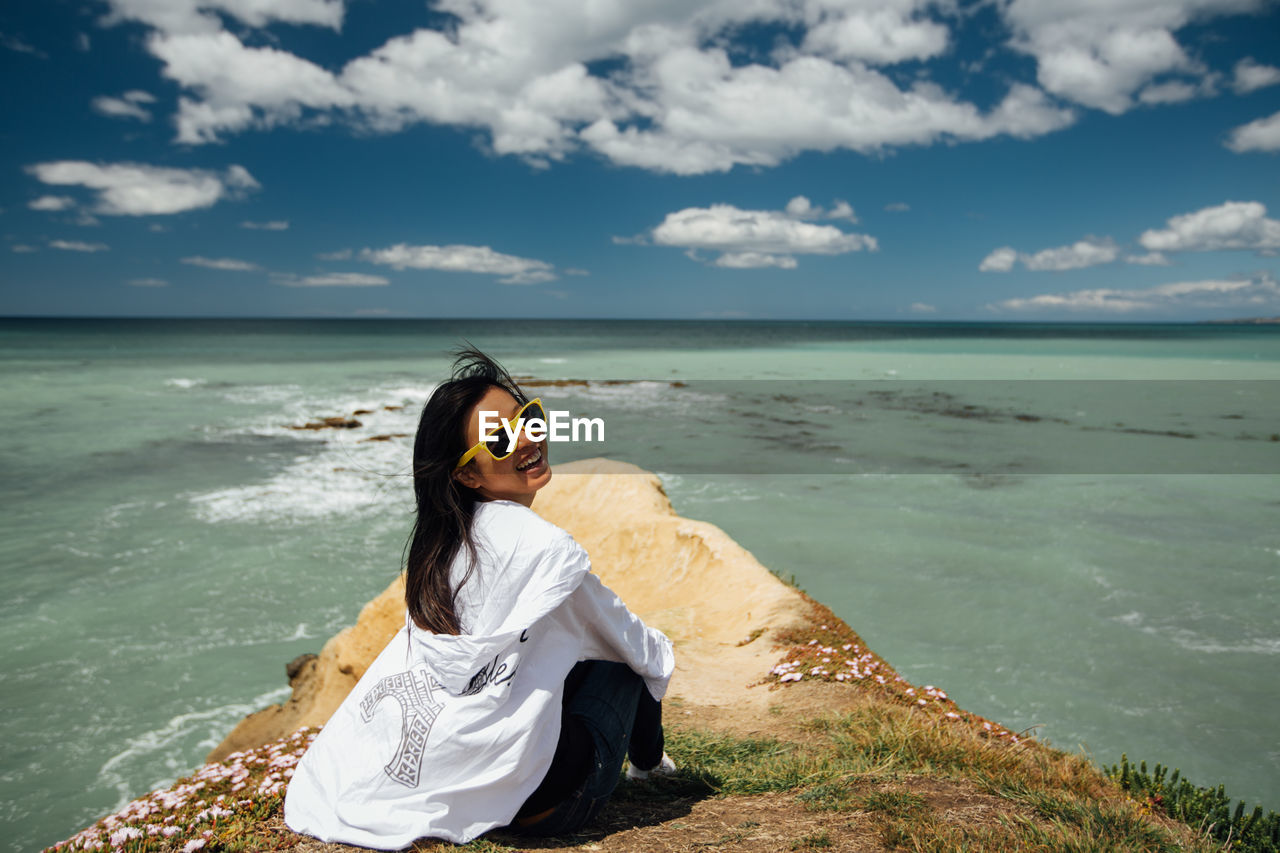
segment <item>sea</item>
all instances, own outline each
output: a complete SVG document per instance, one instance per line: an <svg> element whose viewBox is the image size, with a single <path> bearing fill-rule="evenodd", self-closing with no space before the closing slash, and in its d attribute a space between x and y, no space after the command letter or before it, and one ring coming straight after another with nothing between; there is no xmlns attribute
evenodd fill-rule
<svg viewBox="0 0 1280 853"><path fill-rule="evenodd" d="M0 329L0 850L27 851L57 842L136 797L194 771L243 715L288 697L285 662L319 648L397 575L412 519L411 446L423 402L450 370L451 351L468 343L494 356L550 409L602 423L598 431L551 445L551 464L602 455L656 471L678 513L717 524L767 566L829 606L910 681L942 687L960 706L1106 766L1127 757L1177 768L1196 785L1224 785L1229 796L1280 811L1280 325L1223 324L1048 324L583 320L6 320ZM358 421L348 428L295 429L327 418Z"/></svg>

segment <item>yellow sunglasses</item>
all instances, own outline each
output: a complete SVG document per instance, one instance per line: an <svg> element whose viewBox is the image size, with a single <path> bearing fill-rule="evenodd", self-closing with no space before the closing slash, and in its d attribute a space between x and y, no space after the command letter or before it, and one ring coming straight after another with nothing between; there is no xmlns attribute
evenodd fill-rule
<svg viewBox="0 0 1280 853"><path fill-rule="evenodd" d="M456 465L455 470L467 464L483 449L496 461L506 459L514 452L518 442L518 434L525 420L541 420L545 425L547 418L539 397L530 401L518 410L514 418L508 419L508 423L514 423L513 432L517 433L517 440L511 441L505 452L501 452L495 448L505 438L501 424L486 434L482 439L463 454Z"/></svg>

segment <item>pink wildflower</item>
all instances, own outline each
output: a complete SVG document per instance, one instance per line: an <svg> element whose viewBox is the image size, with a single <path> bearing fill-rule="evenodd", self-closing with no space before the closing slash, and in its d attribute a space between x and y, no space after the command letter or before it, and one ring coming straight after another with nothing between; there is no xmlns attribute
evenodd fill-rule
<svg viewBox="0 0 1280 853"><path fill-rule="evenodd" d="M128 840L143 837L143 832L139 829L132 826L125 826L112 833L110 837L110 841L113 846L119 846Z"/></svg>

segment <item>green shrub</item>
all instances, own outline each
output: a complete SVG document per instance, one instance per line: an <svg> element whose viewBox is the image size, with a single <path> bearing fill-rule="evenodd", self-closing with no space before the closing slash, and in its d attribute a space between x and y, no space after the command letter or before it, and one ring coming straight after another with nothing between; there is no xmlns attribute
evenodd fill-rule
<svg viewBox="0 0 1280 853"><path fill-rule="evenodd" d="M1231 850L1252 853L1280 853L1280 814L1269 812L1264 816L1262 806L1257 806L1246 817L1244 800L1239 802L1233 812L1230 807L1231 799L1220 784L1217 788L1196 787L1181 777L1177 769L1166 779L1168 768L1158 763L1150 773L1144 760L1137 768L1129 763L1126 755L1122 754L1122 763L1103 770L1135 799L1145 800L1151 807L1200 830L1213 839L1229 844Z"/></svg>

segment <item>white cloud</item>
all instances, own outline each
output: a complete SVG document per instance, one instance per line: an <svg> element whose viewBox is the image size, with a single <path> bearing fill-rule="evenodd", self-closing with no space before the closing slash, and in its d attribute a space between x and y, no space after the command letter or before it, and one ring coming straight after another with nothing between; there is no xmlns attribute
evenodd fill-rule
<svg viewBox="0 0 1280 853"><path fill-rule="evenodd" d="M479 273L506 276L498 281L505 284L531 284L555 280L554 266L546 262L499 253L486 246L456 245L439 246L429 245L410 245L402 243L383 249L376 250L365 248L360 253L361 259L400 270L408 268L458 272Z"/></svg>
<svg viewBox="0 0 1280 853"><path fill-rule="evenodd" d="M987 139L999 135L1033 137L1065 127L1074 120L1074 115L1053 105L1038 90L1016 83L1002 102L985 114L969 103L957 101L932 82L918 81L904 91L886 76L864 66L844 67L816 57L798 57L775 69L758 65L734 67L723 50L686 48L672 51L656 60L644 83L644 91L652 93L650 128L623 127L604 117L579 134L592 147L617 163L678 174L727 171L735 165L773 166L805 150L827 151L847 149L870 154L892 147Z"/></svg>
<svg viewBox="0 0 1280 853"><path fill-rule="evenodd" d="M1002 247L993 251L981 261L978 271L987 272L1010 272L1018 259L1018 253L1011 247Z"/></svg>
<svg viewBox="0 0 1280 853"><path fill-rule="evenodd" d="M281 231L288 230L290 223L286 220L276 220L274 221L259 222L245 221L241 222L241 227L245 229L256 230Z"/></svg>
<svg viewBox="0 0 1280 853"><path fill-rule="evenodd" d="M1033 254L1019 253L1009 246L994 250L980 263L979 272L1010 272L1018 261L1027 269L1034 271L1063 271L1090 267L1114 262L1119 256L1120 250L1112 240L1089 237L1067 246L1045 249Z"/></svg>
<svg viewBox="0 0 1280 853"><path fill-rule="evenodd" d="M848 202L841 200L836 200L835 205L827 212L827 218L834 219L839 219L848 221L852 224L858 224L859 220L854 210Z"/></svg>
<svg viewBox="0 0 1280 853"><path fill-rule="evenodd" d="M915 313L936 313L937 307L930 304L919 302L914 302L909 306L909 310Z"/></svg>
<svg viewBox="0 0 1280 853"><path fill-rule="evenodd" d="M328 273L303 277L291 276L272 276L278 283L286 286L305 287L357 287L384 286L389 284L389 280L382 276L372 275L361 273Z"/></svg>
<svg viewBox="0 0 1280 853"><path fill-rule="evenodd" d="M127 281L128 286L153 288L166 287L170 284L165 280L156 278L140 278Z"/></svg>
<svg viewBox="0 0 1280 853"><path fill-rule="evenodd" d="M344 0L108 0L111 10L103 20L108 26L127 20L138 21L167 32L216 32L222 25L217 13L228 15L251 27L262 27L275 21L299 24L310 24L340 29L344 11Z"/></svg>
<svg viewBox="0 0 1280 853"><path fill-rule="evenodd" d="M798 219L839 219L846 220L854 224L858 224L858 219L852 207L847 201L836 199L829 210L822 207L813 205L806 196L796 196L790 200L784 209L788 215Z"/></svg>
<svg viewBox="0 0 1280 853"><path fill-rule="evenodd" d="M0 45L10 50L17 52L24 53L43 59L49 59L48 54L41 50L27 43L20 38L11 35L0 33Z"/></svg>
<svg viewBox="0 0 1280 853"><path fill-rule="evenodd" d="M1246 57L1238 62L1234 69L1234 75L1233 88L1237 93L1242 94L1280 83L1280 68L1258 63L1251 57Z"/></svg>
<svg viewBox="0 0 1280 853"><path fill-rule="evenodd" d="M62 250L89 253L93 253L109 250L109 246L102 243L89 243L81 241L53 240L48 243L49 247Z"/></svg>
<svg viewBox="0 0 1280 853"><path fill-rule="evenodd" d="M1061 271L1091 267L1114 262L1119 255L1119 248L1112 241L1087 238L1070 245L1056 248L1046 249L1031 255L1019 258L1027 269L1035 271Z"/></svg>
<svg viewBox="0 0 1280 853"><path fill-rule="evenodd" d="M60 196L46 195L29 202L28 207L33 210L54 212L67 210L74 207L76 203L73 197L65 196Z"/></svg>
<svg viewBox="0 0 1280 853"><path fill-rule="evenodd" d="M270 47L247 47L229 32L153 35L147 40L150 51L165 64L164 75L201 96L199 101L180 97L177 119L178 141L195 144L217 141L221 133L240 131L250 127L267 128L300 120L305 109L322 110L355 106L356 98L325 69L286 51Z"/></svg>
<svg viewBox="0 0 1280 853"><path fill-rule="evenodd" d="M1219 77L1180 45L1176 34L1190 23L1263 9L1267 0L1003 0L993 5L1011 34L1006 47L1034 58L1038 85L1014 79L1003 99L987 109L935 82L936 61L954 52L954 27L970 10L950 0L656 0L644 4L610 0L439 0L432 8L451 17L447 26L400 34L340 67L330 67L276 47L245 44L244 30L278 21L341 29L344 0L109 0L108 23L132 19L153 28L145 43L182 91L175 120L180 142L210 143L235 133L284 125L346 121L363 131L392 132L421 121L483 131L492 150L542 166L586 149L622 165L681 175L728 171L735 166L773 166L803 152L845 150L874 154L896 147L1043 135L1073 124L1077 114L1050 96L1118 114L1138 103L1166 104L1215 93ZM741 41L740 33L754 24L788 31L767 53ZM1273 69L1245 59L1234 71L1237 88L1261 85ZM892 66L913 62L908 74ZM591 71L603 60L608 72Z"/></svg>
<svg viewBox="0 0 1280 853"><path fill-rule="evenodd" d="M1258 273L1248 278L1227 280L1212 280L1171 283L1150 288L1133 290L1109 289L1092 289L1011 299L988 305L990 311L1084 311L1118 314L1138 312L1166 312L1176 309L1246 307L1260 310L1280 307L1280 285L1269 273Z"/></svg>
<svg viewBox="0 0 1280 853"><path fill-rule="evenodd" d="M1171 264L1170 260L1162 253L1153 251L1140 255L1130 255L1125 257L1125 262L1131 264L1149 266L1167 266Z"/></svg>
<svg viewBox="0 0 1280 853"><path fill-rule="evenodd" d="M1250 151L1273 151L1280 150L1280 111L1268 117L1261 118L1234 129L1226 144L1228 148L1239 153Z"/></svg>
<svg viewBox="0 0 1280 853"><path fill-rule="evenodd" d="M950 49L952 4L918 0L896 0L872 5L841 0L777 0L626 3L610 0L444 0L437 7L455 18L445 30L420 29L400 36L334 70L275 47L251 47L221 26L216 11L257 27L274 19L339 27L343 3L324 0L110 0L113 20L133 19L154 26L147 47L164 64L164 75L184 88L176 119L180 142L205 143L252 128L342 119L364 130L392 132L419 121L486 130L492 150L544 165L586 147L620 164L678 174L726 171L737 165L772 166L805 151L851 150L873 154L897 146L986 139L1001 135L1028 138L1062 129L1076 118L1032 86L1014 82L1004 99L987 111L945 90L925 74L901 85L874 66L935 59ZM799 44L748 64L733 64L722 47L748 23L778 24L805 33ZM587 69L596 60L610 60L614 69L602 76Z"/></svg>
<svg viewBox="0 0 1280 853"><path fill-rule="evenodd" d="M808 2L806 12L812 22L800 50L844 62L865 62L871 64L893 64L909 60L927 60L943 54L949 46L950 30L944 23L927 18L925 4L906 0L869 4Z"/></svg>
<svg viewBox="0 0 1280 853"><path fill-rule="evenodd" d="M227 271L255 271L261 269L258 265L242 260L227 258L214 259L201 256L193 256L180 259L182 263L211 269Z"/></svg>
<svg viewBox="0 0 1280 853"><path fill-rule="evenodd" d="M1208 251L1232 249L1257 250L1272 250L1280 248L1280 221L1266 218L1266 207L1258 202L1229 202L1170 218L1165 229L1146 230L1139 239L1142 246L1151 252L1194 251Z"/></svg>
<svg viewBox="0 0 1280 853"><path fill-rule="evenodd" d="M1203 85L1213 86L1207 70L1185 52L1173 34L1187 24L1218 15L1256 11L1264 7L1264 0L1109 0L1083 3L1072 0L1011 0L1000 7L1004 18L1014 34L1010 46L1036 58L1038 79L1044 89L1069 100L1114 114L1123 113L1133 106L1133 94L1161 74L1176 73L1201 78ZM1150 97L1158 99L1180 93L1176 88L1156 89Z"/></svg>
<svg viewBox="0 0 1280 853"><path fill-rule="evenodd" d="M10 247L12 252L17 253L33 253L38 251L38 248L34 246L25 244L15 244Z"/></svg>
<svg viewBox="0 0 1280 853"><path fill-rule="evenodd" d="M803 218L810 216L813 209L809 200L803 196L796 196L789 201L785 208L785 212L792 217Z"/></svg>
<svg viewBox="0 0 1280 853"><path fill-rule="evenodd" d="M513 0L491 10L459 2L448 5L462 20L451 34L422 29L391 40L367 56L356 59L343 69L340 83L358 104L364 121L375 130L394 131L417 121L488 128L492 149L499 154L516 154L541 160L561 158L576 145L575 130L584 123L624 113L610 83L588 73L584 63L601 50L600 57L613 54L617 46L592 43L593 12L571 2ZM602 4L602 18L625 16L626 11L612 3ZM598 21L607 31L600 36L607 39L613 23Z"/></svg>
<svg viewBox="0 0 1280 853"><path fill-rule="evenodd" d="M774 267L784 269L795 269L798 264L793 256L756 252L728 252L720 255L714 262L714 266L739 269Z"/></svg>
<svg viewBox="0 0 1280 853"><path fill-rule="evenodd" d="M832 225L822 225L804 221L799 217L811 215L812 209L806 198L798 197L790 201L785 211L744 210L730 205L720 204L705 208L688 208L668 214L662 223L652 230L651 238L655 245L682 247L692 253L702 250L721 253L714 263L721 267L744 268L769 266L787 269L796 268L795 254L837 255L862 250L875 251L878 247L876 239L868 235L843 231Z"/></svg>
<svg viewBox="0 0 1280 853"><path fill-rule="evenodd" d="M98 192L95 212L106 215L148 215L169 214L209 207L225 198L235 198L260 186L242 166L232 165L223 174L199 169L166 168L133 163L97 164L84 161L54 161L27 166L26 171L45 184L63 186L83 186Z"/></svg>
<svg viewBox="0 0 1280 853"><path fill-rule="evenodd" d="M1182 80L1173 80L1162 83L1149 85L1142 89L1138 97L1142 103L1152 105L1178 103L1193 99L1202 91L1200 87Z"/></svg>
<svg viewBox="0 0 1280 853"><path fill-rule="evenodd" d="M152 117L151 112L140 105L154 103L156 99L147 92L140 90L132 90L125 93L119 98L108 96L100 96L93 99L92 106L99 113L112 117L134 118L144 122L149 122Z"/></svg>

